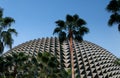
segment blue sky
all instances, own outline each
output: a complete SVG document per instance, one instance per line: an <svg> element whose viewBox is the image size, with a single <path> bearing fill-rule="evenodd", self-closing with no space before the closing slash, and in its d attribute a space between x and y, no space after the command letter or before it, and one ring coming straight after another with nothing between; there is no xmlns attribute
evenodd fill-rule
<svg viewBox="0 0 120 78"><path fill-rule="evenodd" d="M110 0L0 0L0 5L3 9L4 7L4 16L9 16L13 17L16 21L15 24L12 25L18 32L19 33L17 37L14 37L14 42L13 47L24 42L35 39L45 37L51 37L54 35L52 34L55 27L56 26L55 21L59 19L65 20L65 16L68 14L72 15L77 14L79 15L79 17L84 19L87 23L86 27L87 26L90 30L90 33L84 36L84 39L88 41L92 42L106 49L118 57L120 57L120 32L118 32L117 27L117 25L110 27L108 26L107 22L109 18L110 13L108 13L105 9L106 5L108 4ZM7 50L8 49L4 50L7 51Z"/></svg>

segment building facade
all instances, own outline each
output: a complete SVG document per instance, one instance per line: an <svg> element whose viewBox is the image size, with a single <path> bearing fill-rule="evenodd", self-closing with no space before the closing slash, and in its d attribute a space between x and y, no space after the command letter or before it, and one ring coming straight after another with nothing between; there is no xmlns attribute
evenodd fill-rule
<svg viewBox="0 0 120 78"><path fill-rule="evenodd" d="M75 76L79 78L120 78L120 67L114 64L114 61L118 58L111 53L105 49L95 44L88 41L84 41L80 42L73 40L73 44L74 60ZM21 44L15 47L11 50L10 50L3 55L8 55L12 52L24 52L28 54L35 55L39 52L49 52L56 56L58 60L60 63L60 67L66 69L66 70L71 68L71 58L69 46L69 41L64 41L60 46L59 39L55 37L56 38L50 37L52 38L47 38L35 39Z"/></svg>

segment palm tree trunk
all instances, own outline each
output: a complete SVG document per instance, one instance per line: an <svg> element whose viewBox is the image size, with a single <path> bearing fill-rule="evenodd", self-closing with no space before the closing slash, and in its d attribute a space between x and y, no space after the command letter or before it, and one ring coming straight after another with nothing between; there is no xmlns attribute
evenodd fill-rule
<svg viewBox="0 0 120 78"><path fill-rule="evenodd" d="M72 71L72 78L75 78L74 68L74 64L73 55L73 42L72 44L73 39L72 35L72 31L70 31L70 36L69 41L70 39L69 43L70 41L70 49L71 59Z"/></svg>

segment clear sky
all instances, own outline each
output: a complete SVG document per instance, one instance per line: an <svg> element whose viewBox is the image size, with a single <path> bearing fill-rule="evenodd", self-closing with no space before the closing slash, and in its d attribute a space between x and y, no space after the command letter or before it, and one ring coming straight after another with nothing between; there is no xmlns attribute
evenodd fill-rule
<svg viewBox="0 0 120 78"><path fill-rule="evenodd" d="M110 27L108 26L107 22L109 18L110 13L108 13L105 9L110 0L0 0L0 7L4 8L4 16L9 16L13 17L16 21L14 25L13 23L13 26L18 32L19 33L17 37L14 37L14 42L13 47L24 42L35 39L45 37L51 37L54 35L52 34L55 27L56 26L55 21L59 19L65 20L65 16L68 14L72 15L77 14L87 22L87 26L90 30L90 33L84 36L84 39L88 41L92 42L106 49L118 57L120 57L120 32L118 32L117 27L117 25Z"/></svg>

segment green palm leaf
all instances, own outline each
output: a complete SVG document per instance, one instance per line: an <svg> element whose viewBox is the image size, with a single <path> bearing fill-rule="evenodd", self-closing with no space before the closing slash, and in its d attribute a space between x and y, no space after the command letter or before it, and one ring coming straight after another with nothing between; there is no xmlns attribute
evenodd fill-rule
<svg viewBox="0 0 120 78"><path fill-rule="evenodd" d="M119 5L117 0L111 0L109 4L107 5L106 9L111 12L115 12L119 10Z"/></svg>
<svg viewBox="0 0 120 78"><path fill-rule="evenodd" d="M73 14L74 21L76 21L80 18L79 17L76 13L74 16Z"/></svg>
<svg viewBox="0 0 120 78"><path fill-rule="evenodd" d="M56 27L54 30L53 34L57 33L57 35L60 31L61 33L61 31L60 27Z"/></svg>
<svg viewBox="0 0 120 78"><path fill-rule="evenodd" d="M111 15L109 21L108 20L108 25L111 26L114 24L116 24L120 22L120 15L117 13L115 13Z"/></svg>
<svg viewBox="0 0 120 78"><path fill-rule="evenodd" d="M66 38L66 33L64 32L59 32L59 41L62 42L65 40L66 40L67 36Z"/></svg>
<svg viewBox="0 0 120 78"><path fill-rule="evenodd" d="M3 44L9 46L9 48L13 48L12 47L13 40L12 37L10 33L6 31L3 31L1 34L3 42L5 43Z"/></svg>
<svg viewBox="0 0 120 78"><path fill-rule="evenodd" d="M8 31L9 32L12 34L15 34L17 36L18 33L17 32L15 29L9 28Z"/></svg>
<svg viewBox="0 0 120 78"><path fill-rule="evenodd" d="M86 24L86 22L82 19L81 18L77 20L77 26L87 25Z"/></svg>
<svg viewBox="0 0 120 78"><path fill-rule="evenodd" d="M89 31L90 30L86 27L84 26L79 29L79 33L82 37L85 33L86 35Z"/></svg>
<svg viewBox="0 0 120 78"><path fill-rule="evenodd" d="M12 26L10 25L16 21L12 18L10 17L5 17L4 19L3 17L2 24L3 27Z"/></svg>
<svg viewBox="0 0 120 78"><path fill-rule="evenodd" d="M61 28L63 28L65 26L65 22L63 20L59 20L55 22L57 25L58 26Z"/></svg>
<svg viewBox="0 0 120 78"><path fill-rule="evenodd" d="M66 15L66 21L70 23L73 22L74 18L70 15L68 15L70 14Z"/></svg>

